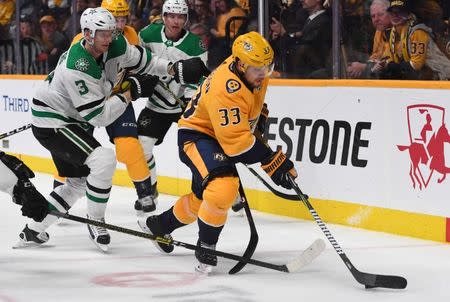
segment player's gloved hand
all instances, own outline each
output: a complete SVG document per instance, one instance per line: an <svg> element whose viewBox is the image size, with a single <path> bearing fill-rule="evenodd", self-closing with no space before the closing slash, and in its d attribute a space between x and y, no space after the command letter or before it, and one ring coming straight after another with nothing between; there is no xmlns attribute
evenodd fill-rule
<svg viewBox="0 0 450 302"><path fill-rule="evenodd" d="M22 205L21 211L23 216L26 216L33 219L38 222L42 221L48 213L47 201L37 190L32 183L28 180L19 179L13 191L13 201L17 204Z"/></svg>
<svg viewBox="0 0 450 302"><path fill-rule="evenodd" d="M297 178L297 173L293 165L293 162L287 158L285 154L281 150L277 150L279 151L275 152L265 160L261 161L261 168L271 177L275 184L279 185L287 189L293 188L287 176L289 173L293 178Z"/></svg>
<svg viewBox="0 0 450 302"><path fill-rule="evenodd" d="M206 77L210 74L209 70L201 59L196 57L190 59L177 61L173 64L172 68L174 72L174 78L177 83L184 84L195 84L199 83L202 77Z"/></svg>
<svg viewBox="0 0 450 302"><path fill-rule="evenodd" d="M132 99L133 101L141 97L149 97L153 95L154 89L159 79L157 76L148 75L144 74L132 74L127 76L124 80L121 85L121 91L130 90Z"/></svg>
<svg viewBox="0 0 450 302"><path fill-rule="evenodd" d="M31 169L27 166L19 159L13 156L3 153L5 152L0 152L0 159L16 176L20 179L24 179L28 180L29 178L33 178L36 176L35 175Z"/></svg>

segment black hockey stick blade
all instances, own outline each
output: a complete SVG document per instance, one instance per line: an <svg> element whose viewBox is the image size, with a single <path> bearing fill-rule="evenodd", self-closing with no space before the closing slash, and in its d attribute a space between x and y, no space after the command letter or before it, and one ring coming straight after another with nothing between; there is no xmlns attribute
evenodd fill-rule
<svg viewBox="0 0 450 302"><path fill-rule="evenodd" d="M364 285L366 289L379 287L395 289L404 289L407 285L407 280L400 276L394 276L374 274L362 272L356 269L329 230L325 224L317 213L308 199L303 193L293 178L288 174L288 178L294 190L307 208L315 221L319 226L326 237L352 274L355 279L360 283Z"/></svg>
<svg viewBox="0 0 450 302"><path fill-rule="evenodd" d="M237 255L216 250L208 249L191 244L171 239L137 231L93 220L90 219L56 211L50 211L50 214L57 217L105 228L114 231L127 234L138 237L145 238L164 244L177 246L196 251L197 250L224 258L243 262L257 266L286 273L295 272L310 262L321 253L321 245L316 241L307 249L298 256L288 263L279 265L250 258L245 258Z"/></svg>
<svg viewBox="0 0 450 302"><path fill-rule="evenodd" d="M240 202L244 204L243 205L247 218L250 228L250 239L247 247L243 255L245 259L251 258L255 251L259 240L259 238L254 221L243 187L239 177L239 192L242 199L244 199ZM229 274L235 274L242 270L246 263L240 260L231 270L230 268Z"/></svg>
<svg viewBox="0 0 450 302"><path fill-rule="evenodd" d="M281 192L272 187L266 180L262 177L252 168L248 166L246 166L250 172L260 180L265 186L267 188L275 195L281 198L288 200L297 201L301 201L301 200L298 195L292 195ZM309 198L309 196L305 194L306 197Z"/></svg>

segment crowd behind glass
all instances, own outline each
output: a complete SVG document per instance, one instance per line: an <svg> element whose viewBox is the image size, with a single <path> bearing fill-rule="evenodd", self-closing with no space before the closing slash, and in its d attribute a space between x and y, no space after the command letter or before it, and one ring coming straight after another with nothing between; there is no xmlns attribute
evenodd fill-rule
<svg viewBox="0 0 450 302"><path fill-rule="evenodd" d="M340 32L339 62L341 67L338 73L338 78L373 79L450 80L450 0L340 0L338 10L339 22L333 22L331 6L332 0L270 0L267 6L268 38L275 51L275 71L271 77L286 78L305 78L320 79L337 77L333 69L332 53L333 27L339 24ZM70 0L0 0L0 74L46 74L55 68L60 55L68 49L75 34L80 32L79 17L86 8L101 6L101 0L76 0L75 4ZM208 68L213 69L230 54L230 45L239 34L258 29L259 0L186 0L190 10L186 29L201 37L203 45L208 49ZM161 12L163 0L127 0L130 10L127 23L138 32L150 23L162 23ZM21 62L17 62L17 49L20 49Z"/></svg>

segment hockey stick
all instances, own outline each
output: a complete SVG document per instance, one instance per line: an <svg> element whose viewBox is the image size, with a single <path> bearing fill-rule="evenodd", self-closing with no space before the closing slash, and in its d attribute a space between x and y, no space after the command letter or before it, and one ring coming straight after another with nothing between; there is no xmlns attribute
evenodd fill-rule
<svg viewBox="0 0 450 302"><path fill-rule="evenodd" d="M278 191L274 188L262 177L252 168L248 166L246 166L250 172L260 180L273 194L279 197L284 199L296 201L300 201L301 200L298 195L292 195L283 193L279 191ZM304 194L307 197L305 198L309 198L308 195Z"/></svg>
<svg viewBox="0 0 450 302"><path fill-rule="evenodd" d="M407 280L401 276L381 275L362 272L356 269L332 235L309 201L302 192L293 178L288 174L288 178L293 188L303 203L308 209L310 213L335 250L344 262L356 280L367 288L374 288L379 287L397 289L404 289L407 285Z"/></svg>
<svg viewBox="0 0 450 302"><path fill-rule="evenodd" d="M243 204L244 210L246 214L248 222L250 229L250 239L247 247L242 257L249 259L251 258L257 246L259 238L251 211L245 193L244 189L239 176L238 175L239 181L239 193L241 197L241 204ZM248 263L242 262L244 261L239 261L229 272L229 274L235 274L242 270L242 268Z"/></svg>
<svg viewBox="0 0 450 302"><path fill-rule="evenodd" d="M0 140L13 135L23 131L30 128L33 125L29 124L27 124L18 128L2 134L0 134Z"/></svg>
<svg viewBox="0 0 450 302"><path fill-rule="evenodd" d="M288 263L279 265L261 261L255 259L242 257L237 255L215 250L207 249L191 244L150 234L137 231L85 218L55 211L50 211L50 214L57 217L66 219L107 229L118 232L127 234L138 237L145 238L164 244L177 246L196 251L197 250L224 258L243 262L257 266L288 273L296 272L297 271L317 257L325 247L323 240L318 239L297 257Z"/></svg>

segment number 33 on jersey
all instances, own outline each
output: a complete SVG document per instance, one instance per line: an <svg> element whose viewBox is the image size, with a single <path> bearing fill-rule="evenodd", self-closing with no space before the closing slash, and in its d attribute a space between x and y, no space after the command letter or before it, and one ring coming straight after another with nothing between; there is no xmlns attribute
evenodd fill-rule
<svg viewBox="0 0 450 302"><path fill-rule="evenodd" d="M229 157L237 156L249 150L255 144L255 138L252 132L261 111L263 105L268 83L268 78L265 79L260 87L252 89L241 80L235 73L235 68L232 57L229 57L206 79L192 99L178 123L180 129L190 129L204 133L216 139Z"/></svg>

